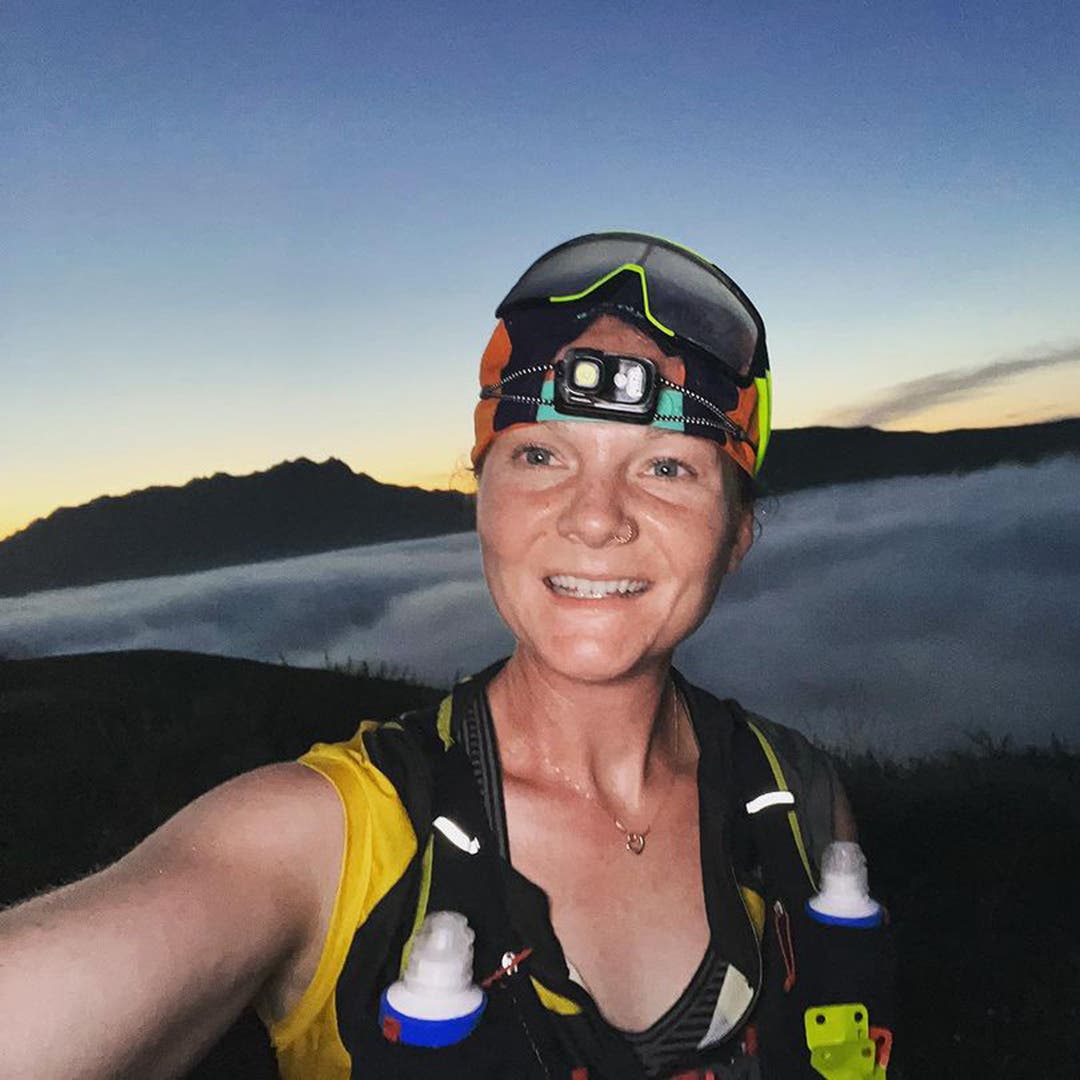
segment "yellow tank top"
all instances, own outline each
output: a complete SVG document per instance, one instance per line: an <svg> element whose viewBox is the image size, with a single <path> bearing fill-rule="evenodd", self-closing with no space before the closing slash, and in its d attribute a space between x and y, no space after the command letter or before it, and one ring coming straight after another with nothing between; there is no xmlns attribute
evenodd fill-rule
<svg viewBox="0 0 1080 1080"><path fill-rule="evenodd" d="M335 989L356 931L405 871L417 848L415 833L393 784L370 762L360 737L372 725L366 721L349 743L317 744L298 760L326 777L334 785L341 801L346 826L343 858L332 916L315 975L299 1001L285 1017L268 1028L283 1080L347 1080L353 1075L351 1058L341 1039L337 1023Z"/></svg>

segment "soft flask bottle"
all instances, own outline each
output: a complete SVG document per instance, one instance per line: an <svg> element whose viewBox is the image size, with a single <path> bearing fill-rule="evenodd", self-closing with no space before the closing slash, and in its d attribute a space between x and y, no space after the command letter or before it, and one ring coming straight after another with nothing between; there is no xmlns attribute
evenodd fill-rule
<svg viewBox="0 0 1080 1080"><path fill-rule="evenodd" d="M819 890L801 906L788 910L778 903L764 941L767 976L775 989L761 1010L761 1054L765 1074L791 1080L884 1080L891 1052L894 1015L893 984L894 962L890 930L884 908L869 895L866 859L858 843L833 841L822 853Z"/></svg>
<svg viewBox="0 0 1080 1080"><path fill-rule="evenodd" d="M449 910L427 915L415 939L403 977L385 990L380 1000L380 1027L390 1041L407 1045L434 1048L446 1047L465 1039L474 1029L485 1009L487 995L472 979L474 934L464 915Z"/></svg>
<svg viewBox="0 0 1080 1080"><path fill-rule="evenodd" d="M868 928L880 925L884 914L881 905L869 896L867 862L858 842L834 841L828 845L822 857L820 891L807 901L807 909L811 917L822 923L853 928Z"/></svg>

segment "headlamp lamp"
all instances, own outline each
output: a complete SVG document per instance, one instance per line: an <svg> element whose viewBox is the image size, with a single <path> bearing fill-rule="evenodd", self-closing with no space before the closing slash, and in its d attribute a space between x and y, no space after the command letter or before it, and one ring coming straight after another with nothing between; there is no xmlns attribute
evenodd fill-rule
<svg viewBox="0 0 1080 1080"><path fill-rule="evenodd" d="M649 424L655 415L659 382L655 363L647 358L604 353L594 349L570 349L554 366L554 406L557 411L568 415L612 419Z"/></svg>

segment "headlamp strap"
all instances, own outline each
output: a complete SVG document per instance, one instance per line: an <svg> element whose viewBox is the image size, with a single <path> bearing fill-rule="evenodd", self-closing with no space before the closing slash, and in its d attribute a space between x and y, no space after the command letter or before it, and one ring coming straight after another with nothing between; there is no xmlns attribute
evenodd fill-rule
<svg viewBox="0 0 1080 1080"><path fill-rule="evenodd" d="M744 429L707 398L693 390L658 375L657 379L660 386L692 398L708 408L718 418L716 423L704 418L682 415L655 414L653 421L678 422L688 426L708 427L721 431L738 441L747 443L756 451L756 443ZM479 394L482 400L495 399L539 406L551 404L540 396L504 392L504 387L519 378L555 371L555 364L532 366L513 371L502 377L495 383L483 385Z"/></svg>

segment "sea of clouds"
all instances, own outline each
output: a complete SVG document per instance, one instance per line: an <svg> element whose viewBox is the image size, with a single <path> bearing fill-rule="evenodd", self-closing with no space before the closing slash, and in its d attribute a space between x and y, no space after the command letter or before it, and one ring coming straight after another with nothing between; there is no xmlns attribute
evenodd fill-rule
<svg viewBox="0 0 1080 1080"><path fill-rule="evenodd" d="M763 532L739 573L725 582L713 613L676 657L684 674L714 691L804 730L828 744L868 748L899 756L967 744L973 736L1043 745L1055 736L1075 747L1080 741L1080 458L1064 457L1034 466L1005 466L962 476L904 478L807 491L768 501L762 506ZM384 663L439 685L485 665L513 646L486 593L475 534L460 534L190 574L46 592L0 601L0 655L15 657L140 648L187 649L303 665Z"/></svg>

